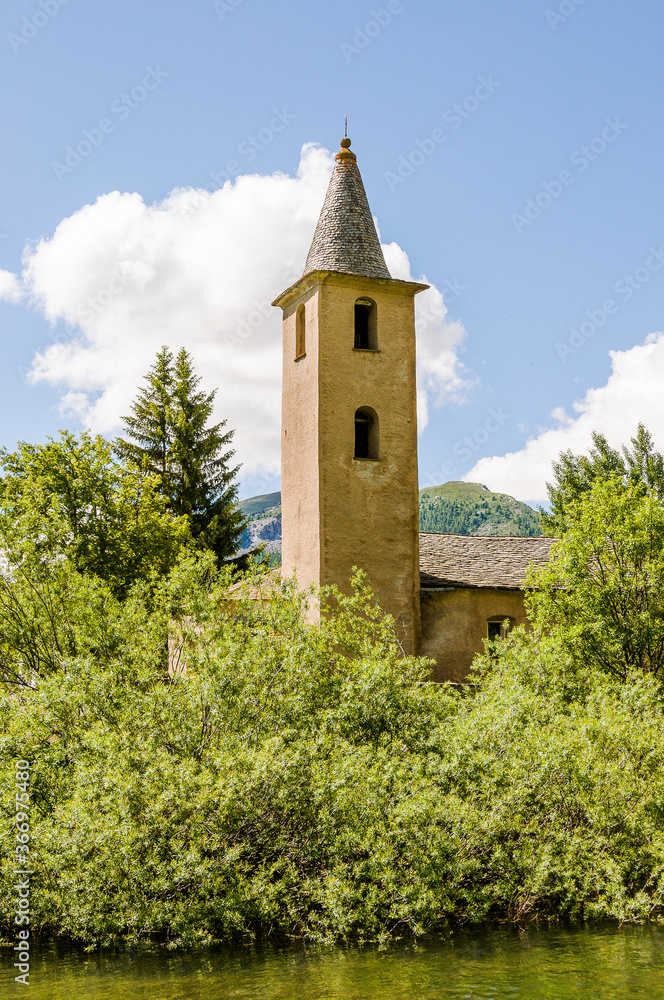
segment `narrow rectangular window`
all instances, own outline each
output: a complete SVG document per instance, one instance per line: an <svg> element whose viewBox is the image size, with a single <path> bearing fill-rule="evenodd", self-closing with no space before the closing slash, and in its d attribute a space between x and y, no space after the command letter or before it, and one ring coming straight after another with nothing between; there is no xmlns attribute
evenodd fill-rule
<svg viewBox="0 0 664 1000"><path fill-rule="evenodd" d="M355 303L355 329L354 346L356 349L369 350L369 307L361 303Z"/></svg>
<svg viewBox="0 0 664 1000"><path fill-rule="evenodd" d="M369 458L369 447L370 419L363 414L355 415L355 458L365 459Z"/></svg>
<svg viewBox="0 0 664 1000"><path fill-rule="evenodd" d="M295 360L305 356L306 350L305 327L305 307L302 303L297 309L296 320L296 345Z"/></svg>

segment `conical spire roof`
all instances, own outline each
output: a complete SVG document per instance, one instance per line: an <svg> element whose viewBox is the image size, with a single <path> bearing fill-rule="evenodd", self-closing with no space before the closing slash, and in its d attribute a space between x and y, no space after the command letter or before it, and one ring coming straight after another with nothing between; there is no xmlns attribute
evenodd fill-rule
<svg viewBox="0 0 664 1000"><path fill-rule="evenodd" d="M351 141L345 137L341 142L341 149L336 156L334 169L306 262L303 275L318 270L333 271L373 278L390 279L390 274L387 268L371 213L355 155L350 149Z"/></svg>

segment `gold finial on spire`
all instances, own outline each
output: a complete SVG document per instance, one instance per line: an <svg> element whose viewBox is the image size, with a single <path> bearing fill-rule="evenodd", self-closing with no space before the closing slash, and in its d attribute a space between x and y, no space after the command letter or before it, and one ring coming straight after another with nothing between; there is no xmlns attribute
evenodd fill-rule
<svg viewBox="0 0 664 1000"><path fill-rule="evenodd" d="M348 137L348 115L345 115L344 130L344 137L340 140L341 150L336 155L336 160L356 160L355 154L350 151L351 141Z"/></svg>

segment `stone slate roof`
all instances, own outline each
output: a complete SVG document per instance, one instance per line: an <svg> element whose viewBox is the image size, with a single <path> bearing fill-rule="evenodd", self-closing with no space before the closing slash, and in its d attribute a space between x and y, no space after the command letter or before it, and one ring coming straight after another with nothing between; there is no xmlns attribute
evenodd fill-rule
<svg viewBox="0 0 664 1000"><path fill-rule="evenodd" d="M468 536L442 533L420 532L420 577L422 589L449 586L481 588L522 589L528 565L542 566L548 561L552 543L556 540L548 537L488 536Z"/></svg>
<svg viewBox="0 0 664 1000"><path fill-rule="evenodd" d="M334 169L306 262L303 275L318 270L334 271L373 278L388 279L392 278L386 265L355 156L349 149L350 140L342 139L342 149L337 155Z"/></svg>

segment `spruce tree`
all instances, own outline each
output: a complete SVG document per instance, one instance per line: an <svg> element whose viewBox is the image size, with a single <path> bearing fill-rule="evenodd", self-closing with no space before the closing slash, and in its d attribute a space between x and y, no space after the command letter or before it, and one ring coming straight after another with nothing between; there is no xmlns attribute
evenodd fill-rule
<svg viewBox="0 0 664 1000"><path fill-rule="evenodd" d="M172 513L188 517L193 538L199 547L213 550L219 563L231 559L243 569L250 554L237 558L236 554L246 522L237 505L237 486L235 478L240 467L231 467L233 430L226 430L226 420L207 426L213 410L216 390L207 394L199 389L201 378L195 374L190 355L183 347L175 359L166 346L158 354L132 407L131 415L124 418L125 432L130 440L118 439L117 453L144 471L156 474Z"/></svg>
<svg viewBox="0 0 664 1000"><path fill-rule="evenodd" d="M171 450L173 475L172 504L175 513L189 516L194 537L217 554L220 561L236 553L246 522L237 507L237 486L235 478L240 466L231 468L229 464L235 453L230 447L235 431L226 429L226 420L211 426L206 426L213 411L216 390L207 395L199 389L201 378L195 374L188 351L181 349L175 362L170 414L173 442Z"/></svg>
<svg viewBox="0 0 664 1000"><path fill-rule="evenodd" d="M116 442L116 453L131 464L157 477L162 492L170 499L172 490L171 475L172 428L170 411L173 386L173 355L165 345L157 354L155 362L145 378L145 385L139 389L137 397L132 406L132 414L123 418L126 434L134 440L129 441L119 438Z"/></svg>

